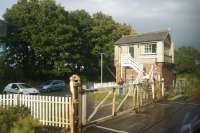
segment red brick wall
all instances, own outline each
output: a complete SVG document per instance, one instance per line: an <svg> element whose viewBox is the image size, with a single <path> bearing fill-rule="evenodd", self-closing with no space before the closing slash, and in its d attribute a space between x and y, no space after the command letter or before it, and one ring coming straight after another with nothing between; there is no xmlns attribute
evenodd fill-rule
<svg viewBox="0 0 200 133"><path fill-rule="evenodd" d="M174 69L173 65L168 63L164 63L163 65L163 69L162 72L165 84L165 88L172 88L173 80L174 80L174 76L173 72L174 70L172 69Z"/></svg>
<svg viewBox="0 0 200 133"><path fill-rule="evenodd" d="M144 70L146 73L149 73L151 69L152 65L153 64L143 64Z"/></svg>
<svg viewBox="0 0 200 133"><path fill-rule="evenodd" d="M121 77L121 67L118 63L115 67L116 69L116 82L118 83L120 81Z"/></svg>
<svg viewBox="0 0 200 133"><path fill-rule="evenodd" d="M174 76L173 73L173 69L174 69L172 64L166 63L156 63L157 67L157 75L160 75L158 76L157 76L157 80L164 78L165 86L165 88L170 88L172 85L173 80ZM123 76L122 76L124 81L128 81L126 80L133 78L131 79L135 79L137 76L138 75L136 71L135 71L131 68L128 67L124 67L122 71L123 71ZM121 78L121 68L119 64L117 65L116 66L116 82L120 82L119 81ZM147 73L149 73L153 64L143 64L144 68L144 71Z"/></svg>
<svg viewBox="0 0 200 133"><path fill-rule="evenodd" d="M125 81L134 80L137 76L138 75L136 71L134 69L127 67L125 69Z"/></svg>

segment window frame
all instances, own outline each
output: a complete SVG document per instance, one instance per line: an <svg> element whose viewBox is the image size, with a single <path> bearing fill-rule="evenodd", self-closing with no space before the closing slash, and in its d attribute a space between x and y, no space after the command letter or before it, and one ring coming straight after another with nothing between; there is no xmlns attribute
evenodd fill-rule
<svg viewBox="0 0 200 133"><path fill-rule="evenodd" d="M144 44L143 51L142 53L146 55L155 54L157 53L157 46L156 42L152 42L148 43L144 43L143 46ZM153 51L154 51L154 52L153 53Z"/></svg>

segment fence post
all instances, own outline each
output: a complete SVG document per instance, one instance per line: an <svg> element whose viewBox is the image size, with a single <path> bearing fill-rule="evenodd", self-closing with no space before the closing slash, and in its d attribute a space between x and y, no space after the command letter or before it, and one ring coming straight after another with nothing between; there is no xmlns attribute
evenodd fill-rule
<svg viewBox="0 0 200 133"><path fill-rule="evenodd" d="M139 84L137 84L136 89L136 100L137 110L139 113L140 107L140 102L139 97L140 99L139 94L139 86L138 88Z"/></svg>
<svg viewBox="0 0 200 133"><path fill-rule="evenodd" d="M82 126L86 125L87 120L86 116L87 112L87 97L86 93L82 93L81 97L83 98L81 100L82 106L81 105L82 110L81 115L82 113L82 117L81 120L82 118L81 124ZM86 86L84 84L82 87L83 90L86 90Z"/></svg>
<svg viewBox="0 0 200 133"><path fill-rule="evenodd" d="M152 98L154 101L155 97L155 84L153 79L152 86L151 85L152 89Z"/></svg>
<svg viewBox="0 0 200 133"><path fill-rule="evenodd" d="M112 116L115 116L116 114L116 106L115 108L116 104L115 101L116 103L116 88L113 88L113 95L112 108Z"/></svg>
<svg viewBox="0 0 200 133"><path fill-rule="evenodd" d="M162 95L163 98L165 95L165 91L164 82L164 78L162 78L161 83Z"/></svg>
<svg viewBox="0 0 200 133"><path fill-rule="evenodd" d="M136 107L136 85L133 85L132 91L132 95L133 109L137 108Z"/></svg>
<svg viewBox="0 0 200 133"><path fill-rule="evenodd" d="M73 117L71 122L73 123L71 129L72 131L70 132L75 133L81 132L81 127L80 123L81 119L80 115L81 115L80 107L81 103L80 98L81 85L80 78L78 75L72 75L70 78L70 90L72 94L72 98L73 110Z"/></svg>

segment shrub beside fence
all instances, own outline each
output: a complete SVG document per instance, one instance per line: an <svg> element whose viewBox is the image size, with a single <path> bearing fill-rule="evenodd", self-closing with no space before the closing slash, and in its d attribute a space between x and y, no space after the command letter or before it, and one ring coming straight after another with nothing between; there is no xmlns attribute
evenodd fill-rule
<svg viewBox="0 0 200 133"><path fill-rule="evenodd" d="M5 94L1 95L0 96L0 106L4 107L5 108L12 106L23 106L27 107L30 111L32 116L37 119L44 125L61 127L70 128L72 123L71 124L72 118L72 101L71 97L65 97L47 96L29 95L13 94L9 94L3 95Z"/></svg>

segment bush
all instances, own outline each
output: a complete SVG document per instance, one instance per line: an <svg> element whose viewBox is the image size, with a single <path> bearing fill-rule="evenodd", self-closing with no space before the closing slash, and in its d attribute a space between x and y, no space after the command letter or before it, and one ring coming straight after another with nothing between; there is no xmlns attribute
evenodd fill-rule
<svg viewBox="0 0 200 133"><path fill-rule="evenodd" d="M28 109L24 107L19 107L15 106L17 107L10 107L6 109L4 108L0 108L0 132L3 133L11 133L9 132L16 133L25 133L33 131L36 126L37 128L39 121L32 118Z"/></svg>
<svg viewBox="0 0 200 133"><path fill-rule="evenodd" d="M31 133L29 132L34 132L34 130L38 125L38 121L34 119L30 116L26 117L25 118L20 120L21 121L18 121L14 127L15 128L12 128L11 132L14 133L29 133L27 132Z"/></svg>

